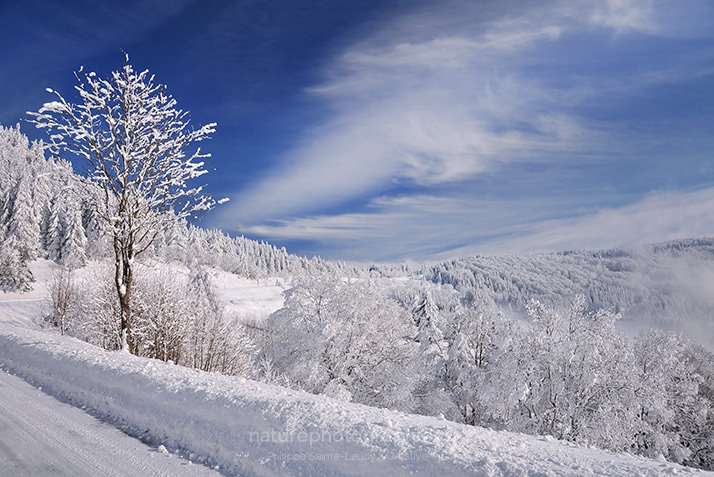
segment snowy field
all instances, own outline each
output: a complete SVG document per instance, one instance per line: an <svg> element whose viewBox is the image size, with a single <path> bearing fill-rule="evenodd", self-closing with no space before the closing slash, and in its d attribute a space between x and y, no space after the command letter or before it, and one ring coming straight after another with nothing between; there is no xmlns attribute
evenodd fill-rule
<svg viewBox="0 0 714 477"><path fill-rule="evenodd" d="M289 287L285 279L275 278L269 278L258 281L246 279L224 271L216 270L213 277L213 283L216 292L223 300L226 306L226 311L234 313L241 318L263 318L277 310L283 306L282 292Z"/></svg>
<svg viewBox="0 0 714 477"><path fill-rule="evenodd" d="M184 458L181 469L208 470L194 464L201 463L226 475L403 475L570 476L605 475L609 476L714 475L709 473L664 462L577 446L549 438L501 432L349 403L238 378L206 373L119 352L109 352L41 328L34 322L45 300L42 281L50 274L46 264L32 268L38 282L30 294L0 294L0 367L62 402L52 401L52 413L61 415L61 427L88 417L76 407L151 446L132 448L118 442L126 435L102 433L102 438L75 436L62 451L83 454L89 474L104 473L108 462L99 457L93 462L94 446L107 445L113 439L131 455L148 454L153 462L166 457L164 450ZM265 313L280 305L280 284L243 281L216 285L227 304L250 313ZM12 436L24 432L15 426L34 426L32 419L0 417L0 474L12 468ZM19 416L30 392L24 384L4 375L0 379L3 396L3 416ZM116 457L116 475L130 475L124 458ZM37 447L49 445L37 440Z"/></svg>

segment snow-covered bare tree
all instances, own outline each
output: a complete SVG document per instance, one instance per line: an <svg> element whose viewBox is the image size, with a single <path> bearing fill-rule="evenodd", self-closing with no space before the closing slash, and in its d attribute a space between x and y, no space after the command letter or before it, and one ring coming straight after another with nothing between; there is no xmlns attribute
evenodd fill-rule
<svg viewBox="0 0 714 477"><path fill-rule="evenodd" d="M54 271L51 277L49 285L50 314L48 317L50 323L59 329L61 334L66 334L68 322L77 313L77 309L80 305L80 292L75 283L73 275L69 269L63 267Z"/></svg>
<svg viewBox="0 0 714 477"><path fill-rule="evenodd" d="M529 304L529 314L534 321L520 348L519 367L512 374L526 385L520 400L520 413L514 417L510 429L535 434L548 434L560 439L582 442L620 451L627 449L634 431L634 385L632 377L634 366L628 342L615 331L615 323L619 316L606 310L591 311L587 308L585 296L576 296L570 308L564 312L534 301Z"/></svg>
<svg viewBox="0 0 714 477"><path fill-rule="evenodd" d="M115 261L114 283L119 302L123 349L135 353L131 324L131 298L133 282L133 265L135 258L150 247L158 235L179 220L192 220L200 213L211 209L217 201L202 192L202 188L188 183L206 173L202 159L210 156L193 145L208 138L214 132L215 122L196 129L191 128L187 112L177 108L175 99L166 92L165 86L156 83L147 70L138 73L129 63L127 55L126 64L103 80L94 73L76 72L78 103L72 103L53 90L47 91L56 95L56 100L46 103L36 112L29 112L36 127L48 131L52 153L64 151L88 165L88 178L100 186L104 194L97 212L105 221L112 239Z"/></svg>
<svg viewBox="0 0 714 477"><path fill-rule="evenodd" d="M414 387L416 345L411 339L415 331L411 317L396 301L388 297L372 282L347 283L332 276L299 276L294 287L285 293L285 306L270 316L264 325L271 331L273 340L267 353L273 364L293 385L311 392L374 406L412 410L412 391Z"/></svg>

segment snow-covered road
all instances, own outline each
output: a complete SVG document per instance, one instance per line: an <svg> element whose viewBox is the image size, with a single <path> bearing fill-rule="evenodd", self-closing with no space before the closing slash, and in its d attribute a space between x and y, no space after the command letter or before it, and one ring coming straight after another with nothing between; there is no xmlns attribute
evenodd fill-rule
<svg viewBox="0 0 714 477"><path fill-rule="evenodd" d="M220 474L207 468L150 447L76 408L61 402L16 377L0 370L0 475L17 477L26 476L138 476L142 475L161 476L215 476Z"/></svg>

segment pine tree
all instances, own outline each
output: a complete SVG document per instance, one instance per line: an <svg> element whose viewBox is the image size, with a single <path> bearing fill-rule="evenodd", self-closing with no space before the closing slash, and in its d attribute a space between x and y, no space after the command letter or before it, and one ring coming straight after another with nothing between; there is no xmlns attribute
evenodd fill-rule
<svg viewBox="0 0 714 477"><path fill-rule="evenodd" d="M14 236L10 236L0 244L0 288L3 292L14 291L18 291L25 292L31 290L31 284L34 280L33 276L21 254L19 245L17 240Z"/></svg>
<svg viewBox="0 0 714 477"><path fill-rule="evenodd" d="M40 243L40 219L34 206L35 203L33 198L28 179L23 179L18 184L14 202L14 209L10 221L10 234L14 235L17 240L18 246L22 259L26 261L34 260L39 257Z"/></svg>
<svg viewBox="0 0 714 477"><path fill-rule="evenodd" d="M100 215L96 211L91 202L84 202L82 207L83 211L82 223L84 228L85 234L87 241L86 256L93 259L100 258L109 257L111 253L110 237L105 225Z"/></svg>
<svg viewBox="0 0 714 477"><path fill-rule="evenodd" d="M45 237L45 247L49 259L58 263L60 263L62 256L62 246L65 237L64 222L60 217L64 210L60 205L60 201L57 197L51 206L48 228Z"/></svg>
<svg viewBox="0 0 714 477"><path fill-rule="evenodd" d="M81 210L73 209L66 210L65 221L65 230L64 239L61 245L61 259L63 264L71 270L82 267L86 264L87 258L85 252L87 244L87 240L81 219Z"/></svg>
<svg viewBox="0 0 714 477"><path fill-rule="evenodd" d="M428 290L424 290L416 304L412 310L412 315L418 331L415 340L421 344L422 348L425 348L432 344L438 344L443 337L437 323L439 310Z"/></svg>

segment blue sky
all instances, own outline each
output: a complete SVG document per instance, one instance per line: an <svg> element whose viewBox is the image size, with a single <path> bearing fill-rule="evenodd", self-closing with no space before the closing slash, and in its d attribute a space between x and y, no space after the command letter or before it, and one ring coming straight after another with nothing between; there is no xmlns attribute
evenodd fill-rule
<svg viewBox="0 0 714 477"><path fill-rule="evenodd" d="M217 133L204 147L212 152L206 183L215 196L232 200L209 214L200 224L285 246L294 253L350 260L424 260L470 254L510 253L622 246L714 234L714 2L707 0L492 1L464 0L429 2L398 0L271 1L159 0L114 2L26 0L0 3L0 36L4 49L0 72L0 124L13 125L51 99L46 86L71 97L74 71L82 66L103 76L122 65L125 50L136 68L152 71L197 123L218 122ZM27 123L21 129L32 138L42 137Z"/></svg>

